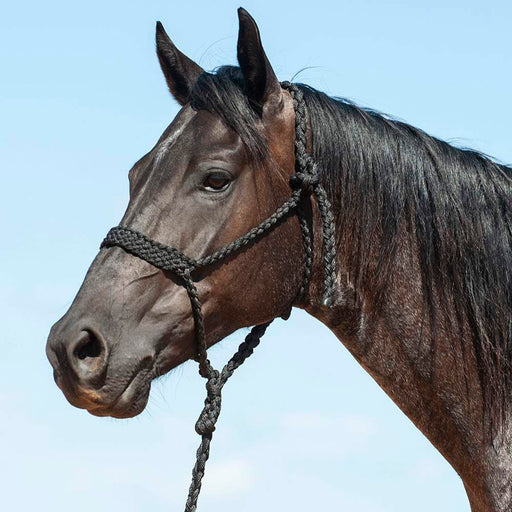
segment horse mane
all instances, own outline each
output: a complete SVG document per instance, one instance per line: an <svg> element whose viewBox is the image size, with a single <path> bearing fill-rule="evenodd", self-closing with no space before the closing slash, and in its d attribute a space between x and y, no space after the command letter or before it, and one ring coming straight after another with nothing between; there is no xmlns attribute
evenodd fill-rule
<svg viewBox="0 0 512 512"><path fill-rule="evenodd" d="M455 147L403 122L397 121L373 110L359 107L345 99L333 98L306 85L298 84L304 94L311 127L312 154L320 169L322 182L332 202L336 221L338 248L350 273L349 280L371 305L374 313L380 310L392 279L397 277L399 254L398 242L405 229L418 257L425 310L434 337L438 310L454 312L453 325L470 340L474 351L484 400L484 413L491 421L500 420L505 413L505 404L512 395L512 169L477 151ZM251 154L260 160L267 154L267 145L256 130L256 115L245 97L242 76L238 68L224 65L213 74L203 73L193 91L191 105L217 113L228 126L238 133Z"/></svg>

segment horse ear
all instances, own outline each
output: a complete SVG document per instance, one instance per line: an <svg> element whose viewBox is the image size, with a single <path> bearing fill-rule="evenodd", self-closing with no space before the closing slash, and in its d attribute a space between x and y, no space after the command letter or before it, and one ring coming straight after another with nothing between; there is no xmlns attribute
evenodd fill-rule
<svg viewBox="0 0 512 512"><path fill-rule="evenodd" d="M156 25L156 43L157 53L160 65L171 93L178 102L182 105L186 104L189 100L192 88L200 74L203 74L203 69L197 64L186 56L176 47L167 34L162 24L158 21Z"/></svg>
<svg viewBox="0 0 512 512"><path fill-rule="evenodd" d="M282 92L280 84L272 68L263 48L258 27L255 21L245 9L239 7L238 11L239 21L239 31L237 49L237 55L241 70L244 77L246 92L251 104L260 115L262 115L264 107L270 106L276 109L282 108Z"/></svg>

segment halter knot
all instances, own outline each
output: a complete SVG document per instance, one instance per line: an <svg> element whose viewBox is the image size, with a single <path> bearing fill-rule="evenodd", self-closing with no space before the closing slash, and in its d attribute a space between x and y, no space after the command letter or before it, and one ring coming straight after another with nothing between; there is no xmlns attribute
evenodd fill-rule
<svg viewBox="0 0 512 512"><path fill-rule="evenodd" d="M215 431L215 426L221 410L221 392L223 385L222 381L220 380L218 372L217 372L216 376L209 379L206 384L207 396L204 403L204 407L196 423L195 428L196 432L201 436L210 435Z"/></svg>
<svg viewBox="0 0 512 512"><path fill-rule="evenodd" d="M291 177L289 182L290 186L293 190L300 190L305 193L310 194L314 192L316 188L319 184L319 178L316 166L317 165L313 163L312 167L307 169L307 171L298 171L293 175Z"/></svg>

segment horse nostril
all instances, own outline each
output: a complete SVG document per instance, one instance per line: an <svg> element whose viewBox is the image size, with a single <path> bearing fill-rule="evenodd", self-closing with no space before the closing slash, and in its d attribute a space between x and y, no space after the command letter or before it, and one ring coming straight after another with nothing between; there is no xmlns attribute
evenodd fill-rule
<svg viewBox="0 0 512 512"><path fill-rule="evenodd" d="M75 346L74 355L80 360L84 360L88 358L97 358L101 356L104 350L104 346L93 332L89 331L82 331L80 341L76 347Z"/></svg>
<svg viewBox="0 0 512 512"><path fill-rule="evenodd" d="M103 338L91 330L82 330L79 334L73 346L68 349L69 361L77 376L85 383L93 385L97 384L104 376L107 360L107 348Z"/></svg>

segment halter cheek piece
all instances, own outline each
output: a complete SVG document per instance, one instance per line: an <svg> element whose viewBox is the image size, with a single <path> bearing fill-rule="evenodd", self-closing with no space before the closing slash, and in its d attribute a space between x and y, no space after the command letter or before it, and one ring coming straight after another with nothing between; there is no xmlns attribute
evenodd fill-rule
<svg viewBox="0 0 512 512"><path fill-rule="evenodd" d="M212 265L266 234L293 211L298 215L304 247L305 258L303 282L297 297L303 296L309 286L313 254L313 236L302 207L304 202L312 195L316 196L322 224L324 276L323 283L323 306L331 305L336 274L334 221L330 203L320 182L316 163L306 151L306 138L307 116L302 90L289 82L284 82L280 85L292 95L295 113L295 148L296 170L290 179L291 197L270 216L237 240L200 259L190 258L174 248L150 239L143 234L127 227L119 226L111 229L101 244L101 248L117 246L160 269L172 272L181 279L189 297L194 318L197 353L195 358L199 365L199 374L206 379L207 396L204 407L196 423L195 430L202 438L192 476L185 512L195 512L207 460L209 456L210 444L221 407L221 392L224 385L234 372L252 353L271 322L254 326L234 355L220 372L213 367L208 359L201 303L192 275L194 271ZM289 316L290 307L285 316Z"/></svg>

